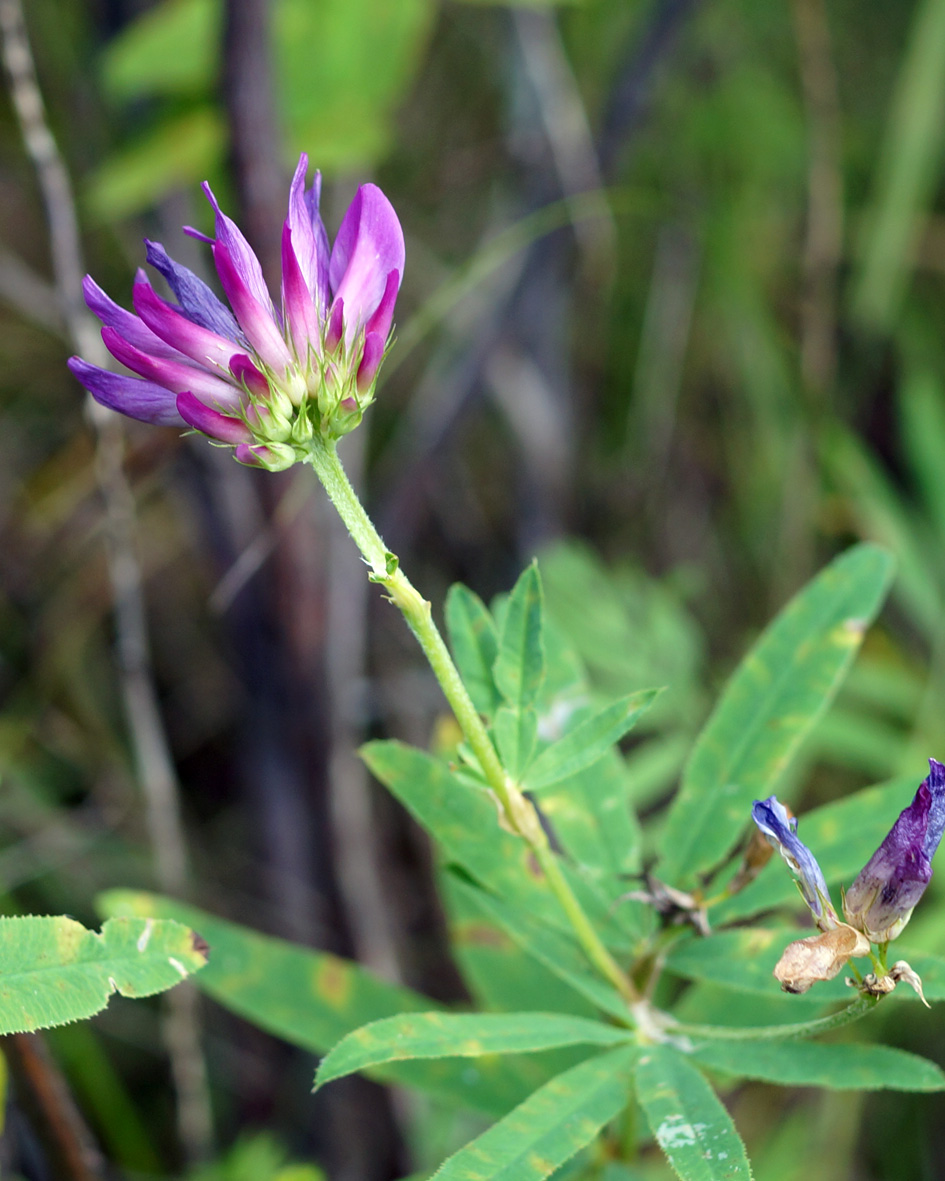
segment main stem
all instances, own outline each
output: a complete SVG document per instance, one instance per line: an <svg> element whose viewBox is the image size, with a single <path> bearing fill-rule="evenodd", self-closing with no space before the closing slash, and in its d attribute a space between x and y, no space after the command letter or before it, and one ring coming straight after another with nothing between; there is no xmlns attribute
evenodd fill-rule
<svg viewBox="0 0 945 1181"><path fill-rule="evenodd" d="M314 470L370 568L369 579L382 585L404 616L428 660L489 785L500 804L508 826L528 843L547 881L559 901L588 959L632 1006L641 1000L635 987L604 946L564 876L534 808L506 772L480 716L471 699L432 616L431 605L416 590L399 567L398 559L386 548L351 485L339 459L334 442L316 438L312 443L309 458Z"/></svg>

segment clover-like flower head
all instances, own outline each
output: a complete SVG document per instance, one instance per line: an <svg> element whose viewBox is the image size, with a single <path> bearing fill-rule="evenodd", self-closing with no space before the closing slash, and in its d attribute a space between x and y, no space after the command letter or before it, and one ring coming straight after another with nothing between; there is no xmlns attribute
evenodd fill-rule
<svg viewBox="0 0 945 1181"><path fill-rule="evenodd" d="M97 401L128 416L148 422L192 427L219 443L231 445L239 461L276 470L302 459L314 434L334 440L357 426L373 397L378 370L389 343L393 312L403 273L405 254L402 229L391 204L376 185L361 185L343 218L332 248L319 212L320 176L306 189L307 156L302 154L292 182L282 240L282 286L280 307L274 306L257 257L234 222L223 213L207 183L203 188L215 212L215 240L187 228L189 234L208 242L228 308L196 274L171 259L159 243L147 242L147 260L165 279L177 302L168 302L154 291L145 272L139 270L133 293L134 314L118 306L88 275L83 283L87 304L103 323L102 337L111 354L137 376L112 373L73 356L69 368Z"/></svg>

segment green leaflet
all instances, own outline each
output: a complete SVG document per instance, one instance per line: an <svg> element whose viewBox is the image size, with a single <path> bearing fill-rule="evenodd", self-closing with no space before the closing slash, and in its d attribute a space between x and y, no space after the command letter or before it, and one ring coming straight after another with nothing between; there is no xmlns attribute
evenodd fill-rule
<svg viewBox="0 0 945 1181"><path fill-rule="evenodd" d="M201 989L225 1007L280 1038L314 1053L323 1053L353 1029L375 1019L403 1012L428 1011L433 1003L420 994L384 982L348 960L267 937L174 900L143 892L111 891L99 897L98 906L106 913L170 915L185 919L200 931L211 947L208 966L197 979ZM493 1116L503 1114L548 1076L539 1063L502 1058L471 1063L441 1062L398 1063L387 1067L377 1075L417 1089L452 1104L466 1106Z"/></svg>
<svg viewBox="0 0 945 1181"><path fill-rule="evenodd" d="M784 1041L747 1041L733 1042L715 1041L696 1048L692 1056L701 1063L730 1075L761 1080L785 1086L817 1086L838 1089L874 1090L884 1089L925 1092L945 1089L945 1073L933 1062L908 1052L881 1045Z"/></svg>
<svg viewBox="0 0 945 1181"><path fill-rule="evenodd" d="M142 997L165 991L205 965L206 957L192 931L176 922L134 918L109 919L98 935L68 917L25 916L0 918L0 1033L28 1032L90 1017L104 1009L114 991L129 997Z"/></svg>
<svg viewBox="0 0 945 1181"><path fill-rule="evenodd" d="M448 766L422 751L394 741L376 741L361 747L361 754L373 774L384 783L441 847L447 858L461 865L471 876L510 903L562 929L569 929L562 911L534 863L526 842L499 828L496 803L484 788L476 787L452 774ZM574 891L601 934L610 943L627 945L629 927L634 917L631 907L611 914L611 899L601 894L593 882L585 881L564 863L562 867Z"/></svg>
<svg viewBox="0 0 945 1181"><path fill-rule="evenodd" d="M513 1012L525 1007L531 1010L591 1017L597 1013L597 1008L519 946L509 935L494 922L483 917L481 910L468 900L461 887L468 889L468 885L449 872L439 874L439 887L449 916L451 949L478 1009L495 1012Z"/></svg>
<svg viewBox="0 0 945 1181"><path fill-rule="evenodd" d="M679 1177L686 1181L751 1181L752 1174L743 1144L726 1109L699 1071L677 1051L665 1045L654 1045L641 1052L635 1077L637 1097L645 1112L652 1133Z"/></svg>
<svg viewBox="0 0 945 1181"><path fill-rule="evenodd" d="M573 1016L549 1013L467 1014L430 1012L417 1014L403 1014L376 1021L351 1032L327 1054L317 1070L315 1088L332 1080L369 1067L406 1059L456 1057L479 1057L485 1054L503 1054L540 1051L575 1045L617 1045L633 1038L628 1030Z"/></svg>
<svg viewBox="0 0 945 1181"><path fill-rule="evenodd" d="M497 925L528 954L589 1000L599 1009L623 1021L627 1015L627 1005L617 991L591 971L579 947L568 935L544 924L526 910L514 909L498 898L454 876L451 887L467 904L487 919Z"/></svg>
<svg viewBox="0 0 945 1181"><path fill-rule="evenodd" d="M637 1050L627 1046L587 1060L553 1078L503 1119L447 1160L434 1175L435 1181L541 1181L593 1140L602 1127L627 1105L630 1074Z"/></svg>
<svg viewBox="0 0 945 1181"><path fill-rule="evenodd" d="M687 883L722 859L747 826L752 800L769 795L800 744L831 701L888 587L892 566L891 556L875 545L861 544L837 558L795 597L765 631L735 673L696 744L685 771L683 785L672 806L661 844L662 860L658 873L671 884Z"/></svg>
<svg viewBox="0 0 945 1181"><path fill-rule="evenodd" d="M462 584L453 584L446 597L445 616L453 658L474 704L480 713L491 719L500 701L492 670L498 654L498 636L490 613L480 598Z"/></svg>
<svg viewBox="0 0 945 1181"><path fill-rule="evenodd" d="M545 662L542 634L542 589L537 565L534 561L520 576L508 598L502 626L498 653L494 666L495 683L509 707L521 710L535 703L544 678Z"/></svg>
<svg viewBox="0 0 945 1181"><path fill-rule="evenodd" d="M632 694L612 703L581 723L542 752L531 765L523 783L526 789L537 792L585 770L605 755L613 745L626 735L647 711L662 690L652 689Z"/></svg>
<svg viewBox="0 0 945 1181"><path fill-rule="evenodd" d="M534 707L528 706L521 709L514 709L507 706L500 706L496 712L493 728L493 735L500 758L505 769L515 781L520 781L531 762L536 747L538 728L538 719Z"/></svg>

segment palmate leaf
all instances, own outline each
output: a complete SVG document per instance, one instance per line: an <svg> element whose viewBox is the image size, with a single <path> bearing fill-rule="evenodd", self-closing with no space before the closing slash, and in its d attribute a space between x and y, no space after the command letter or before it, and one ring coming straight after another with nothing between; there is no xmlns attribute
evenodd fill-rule
<svg viewBox="0 0 945 1181"><path fill-rule="evenodd" d="M105 923L99 935L66 916L48 917L26 916L0 918L0 1034L27 1032L90 1017L104 1009L113 992L133 998L163 992L205 966L206 953L193 931L177 922L144 918L114 918Z"/></svg>
<svg viewBox="0 0 945 1181"><path fill-rule="evenodd" d="M725 1041L719 1040L697 1047L692 1056L704 1065L736 1077L752 1078L785 1086L816 1086L837 1089L868 1090L887 1089L912 1092L938 1091L945 1089L945 1073L933 1062L902 1050L880 1045L802 1041Z"/></svg>
<svg viewBox="0 0 945 1181"><path fill-rule="evenodd" d="M641 1051L635 1075L637 1097L644 1110L653 1135L679 1177L686 1181L751 1181L752 1174L743 1144L727 1111L701 1073L679 1052L666 1045L654 1045Z"/></svg>
<svg viewBox="0 0 945 1181"><path fill-rule="evenodd" d="M837 558L795 597L766 630L738 668L696 744L685 771L682 788L673 803L661 843L662 859L658 874L672 884L686 883L720 861L745 829L752 800L770 794L794 753L834 696L888 587L893 562L885 550L863 543Z"/></svg>
<svg viewBox="0 0 945 1181"><path fill-rule="evenodd" d="M576 1045L613 1046L633 1038L628 1030L582 1018L553 1013L463 1014L430 1012L399 1015L374 1022L351 1032L326 1055L318 1069L315 1082L316 1089L332 1080L369 1067L402 1060L453 1057L479 1057L485 1054L529 1053Z"/></svg>
<svg viewBox="0 0 945 1181"><path fill-rule="evenodd" d="M97 904L105 913L162 915L181 919L198 929L212 948L207 968L196 977L200 989L231 1011L289 1043L321 1055L352 1030L368 1022L398 1013L429 1011L434 1003L412 990L388 984L351 961L268 937L174 900L143 892L113 891L100 896ZM377 1072L380 1078L413 1087L450 1105L466 1107L494 1116L502 1115L549 1077L538 1059L502 1057L469 1062L443 1061L393 1063Z"/></svg>
<svg viewBox="0 0 945 1181"><path fill-rule="evenodd" d="M631 1072L637 1052L636 1047L623 1047L587 1060L553 1078L503 1119L447 1160L434 1175L435 1181L542 1181L594 1139L602 1127L624 1109L627 1103Z"/></svg>

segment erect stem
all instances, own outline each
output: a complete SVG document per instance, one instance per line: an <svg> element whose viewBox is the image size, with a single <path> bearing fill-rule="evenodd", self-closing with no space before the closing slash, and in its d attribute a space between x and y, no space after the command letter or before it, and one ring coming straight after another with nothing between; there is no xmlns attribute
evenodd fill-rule
<svg viewBox="0 0 945 1181"><path fill-rule="evenodd" d="M353 489L340 462L334 442L316 437L312 442L308 459L370 568L370 579L384 587L393 603L399 608L423 651L501 809L508 827L527 842L549 885L561 905L588 959L631 1006L640 1000L636 988L605 947L564 876L534 808L503 767L491 739L432 617L431 604L420 595L400 568L397 557L387 549Z"/></svg>

